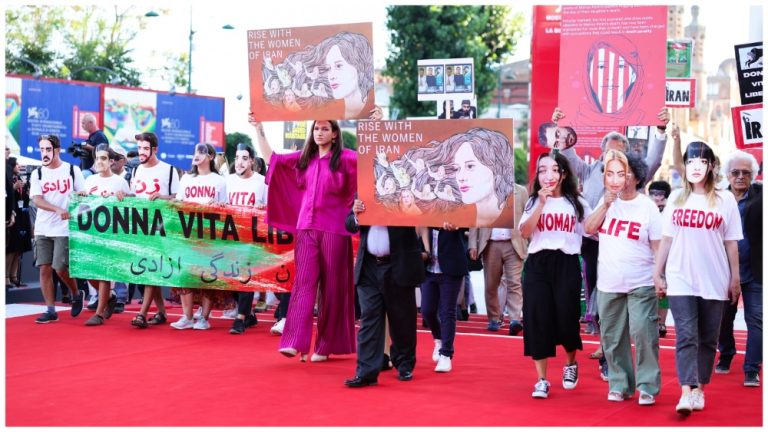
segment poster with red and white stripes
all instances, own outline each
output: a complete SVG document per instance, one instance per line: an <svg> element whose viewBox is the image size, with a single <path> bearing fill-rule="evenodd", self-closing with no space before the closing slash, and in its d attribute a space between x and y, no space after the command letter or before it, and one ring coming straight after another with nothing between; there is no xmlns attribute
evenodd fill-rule
<svg viewBox="0 0 768 432"><path fill-rule="evenodd" d="M659 123L657 114L665 104L666 40L667 6L601 6L563 6L559 75L558 105L566 114L565 122L570 127L587 126L600 126L655 125Z"/></svg>

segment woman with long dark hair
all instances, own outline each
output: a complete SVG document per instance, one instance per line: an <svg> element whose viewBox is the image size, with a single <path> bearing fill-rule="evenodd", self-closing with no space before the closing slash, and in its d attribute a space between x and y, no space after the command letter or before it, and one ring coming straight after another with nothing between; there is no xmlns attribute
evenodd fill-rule
<svg viewBox="0 0 768 432"><path fill-rule="evenodd" d="M575 389L578 381L578 367L576 361L576 350L583 349L580 337L580 296L582 279L579 255L583 233L583 221L591 212L590 207L578 192L577 181L570 168L567 159L558 152L541 154L537 162L537 172L530 197L525 207L519 225L522 236L530 239L529 254L523 268L523 315L525 320L524 345L524 355L533 357L538 378L532 394L533 398L547 398L550 386L547 376L547 358L556 356L556 347L559 343L565 348L567 360L563 374L562 385L567 390Z"/></svg>
<svg viewBox="0 0 768 432"><path fill-rule="evenodd" d="M357 188L357 157L354 151L345 149L338 121L314 121L302 151L280 154L273 152L266 139L262 125L250 115L249 120L257 129L257 140L263 157L270 161L266 181L269 186L267 216L270 225L296 234L295 258L297 270L279 350L284 356L293 357L300 353L300 360L305 361L312 340L313 311L318 291L321 297L318 310L318 335L311 361L326 361L331 354L350 354L355 352L353 262L351 235L346 229L344 223L353 203Z"/></svg>
<svg viewBox="0 0 768 432"><path fill-rule="evenodd" d="M716 189L715 154L706 143L697 141L689 144L684 155L685 177L683 188L672 193L663 214L662 237L657 256L654 277L657 294L669 296L669 305L675 319L676 339L676 364L678 379L682 392L676 411L684 416L704 408L704 386L709 384L713 370L723 309L727 301L737 305L740 294L740 281L738 247L737 242L743 238L740 216L735 198L729 191Z"/></svg>

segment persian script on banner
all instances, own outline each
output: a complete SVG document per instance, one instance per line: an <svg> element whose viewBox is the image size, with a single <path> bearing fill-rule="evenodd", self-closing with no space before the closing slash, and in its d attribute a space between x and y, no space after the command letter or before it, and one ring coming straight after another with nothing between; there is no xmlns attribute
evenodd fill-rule
<svg viewBox="0 0 768 432"><path fill-rule="evenodd" d="M265 222L266 210L230 206L220 207L173 201L126 198L122 201L111 198L73 196L70 206L70 271L72 276L85 279L107 280L159 286L214 289L237 291L260 291L287 292L291 289L295 272L293 235L268 226Z"/></svg>

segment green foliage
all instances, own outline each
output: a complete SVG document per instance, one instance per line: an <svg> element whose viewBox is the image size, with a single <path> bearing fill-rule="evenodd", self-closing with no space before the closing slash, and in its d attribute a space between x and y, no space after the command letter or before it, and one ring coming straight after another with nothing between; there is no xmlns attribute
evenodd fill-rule
<svg viewBox="0 0 768 432"><path fill-rule="evenodd" d="M236 146L241 143L253 145L252 140L250 136L239 132L225 134L227 135L225 137L226 142L225 155L230 166L232 166L235 160Z"/></svg>
<svg viewBox="0 0 768 432"><path fill-rule="evenodd" d="M528 152L526 148L518 147L514 149L514 164L515 182L521 185L527 186L528 180Z"/></svg>
<svg viewBox="0 0 768 432"><path fill-rule="evenodd" d="M136 86L141 85L141 72L130 65L133 61L128 45L142 26L140 17L131 13L131 7L121 10L114 6L114 13L108 13L107 9L97 6L54 7L50 6L21 6L6 11L6 70L13 73L34 74L35 67L20 59L25 59L38 65L43 76L97 82L118 82L123 85Z"/></svg>
<svg viewBox="0 0 768 432"><path fill-rule="evenodd" d="M392 109L399 110L399 117L437 115L434 102L424 103L417 101L417 59L473 57L475 66L476 94L478 98L478 113L487 107L498 84L496 70L514 50L523 29L523 17L521 13L513 14L508 6L389 6L387 25L390 35L390 54L387 59L385 74L394 78L394 94L391 100Z"/></svg>
<svg viewBox="0 0 768 432"><path fill-rule="evenodd" d="M344 147L349 149L356 150L357 148L357 138L356 134L342 129L342 136L344 144Z"/></svg>

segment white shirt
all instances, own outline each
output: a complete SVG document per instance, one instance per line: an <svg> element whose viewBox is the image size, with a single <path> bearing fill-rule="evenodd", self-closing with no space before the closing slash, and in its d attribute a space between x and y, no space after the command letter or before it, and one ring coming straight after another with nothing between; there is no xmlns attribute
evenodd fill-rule
<svg viewBox="0 0 768 432"><path fill-rule="evenodd" d="M162 161L160 161L153 167L149 168L142 164L138 166L131 180L131 189L135 194L138 197L147 199L153 192L158 192L163 196L170 196L175 195L179 187L179 177L176 169L171 169L170 165ZM172 183L169 191L169 181Z"/></svg>
<svg viewBox="0 0 768 432"><path fill-rule="evenodd" d="M49 203L67 211L72 193L81 191L84 187L84 180L82 172L77 166L73 166L74 182L70 174L70 164L63 161L57 169L50 169L44 166L40 166L41 174L33 171L30 177L30 193L31 197L40 196ZM62 220L57 213L39 208L36 217L34 235L50 237L69 237L68 220Z"/></svg>
<svg viewBox="0 0 768 432"><path fill-rule="evenodd" d="M507 228L493 228L490 236L490 240L497 241L511 240L511 236L512 230Z"/></svg>
<svg viewBox="0 0 768 432"><path fill-rule="evenodd" d="M390 249L388 228L385 226L371 226L368 233L367 240L367 251L372 255L379 257L390 255Z"/></svg>
<svg viewBox="0 0 768 432"><path fill-rule="evenodd" d="M205 204L212 202L227 203L226 186L226 180L221 176L216 173L211 173L206 175L197 175L187 174L182 177L176 197L177 200Z"/></svg>
<svg viewBox="0 0 768 432"><path fill-rule="evenodd" d="M233 175L227 176L225 180L226 184L227 202L232 205L247 207L255 207L257 204L266 205L267 199L267 190L264 176L254 172L250 178L245 179L237 175Z"/></svg>
<svg viewBox="0 0 768 432"><path fill-rule="evenodd" d="M627 293L636 288L653 285L654 255L650 240L661 240L662 217L655 203L647 196L639 194L633 199L628 201L617 199L608 208L604 221L598 232L599 240L598 271L597 286L600 291L615 293ZM598 207L604 203L602 198L598 203Z"/></svg>
<svg viewBox="0 0 768 432"><path fill-rule="evenodd" d="M590 215L592 211L589 205L583 198L578 198L584 209L583 219L579 222L575 207L564 197L548 197L540 215L539 220L531 236L529 247L529 255L544 250L559 250L566 254L572 255L580 253L583 233L583 221ZM530 198L523 212L519 223L518 228L529 218L539 202L530 207Z"/></svg>
<svg viewBox="0 0 768 432"><path fill-rule="evenodd" d="M662 236L673 238L666 264L667 296L694 296L712 300L727 300L731 274L728 260L723 241L728 240L739 240L743 238L741 220L736 201L732 193L728 191L716 191L718 199L715 209L709 206L706 195L692 193L682 206L677 206L673 203L682 190L672 192L663 213Z"/></svg>
<svg viewBox="0 0 768 432"><path fill-rule="evenodd" d="M103 177L99 174L95 174L88 177L85 181L84 191L88 192L89 195L95 195L105 197L111 196L118 192L122 192L126 194L130 194L130 189L127 181L121 176L113 174L108 177Z"/></svg>

